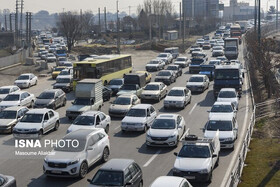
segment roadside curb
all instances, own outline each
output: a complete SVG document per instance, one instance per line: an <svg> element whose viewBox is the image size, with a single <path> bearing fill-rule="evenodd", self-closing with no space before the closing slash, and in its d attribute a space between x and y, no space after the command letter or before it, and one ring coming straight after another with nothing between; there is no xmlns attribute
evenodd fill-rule
<svg viewBox="0 0 280 187"><path fill-rule="evenodd" d="M0 67L0 71L1 71L14 67L21 65L22 65L22 63L19 63L15 64L1 68Z"/></svg>

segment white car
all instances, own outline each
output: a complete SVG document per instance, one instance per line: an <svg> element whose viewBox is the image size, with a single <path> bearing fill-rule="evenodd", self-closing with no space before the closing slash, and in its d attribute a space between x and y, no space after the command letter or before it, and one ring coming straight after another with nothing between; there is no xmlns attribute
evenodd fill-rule
<svg viewBox="0 0 280 187"><path fill-rule="evenodd" d="M185 108L186 105L191 102L191 93L189 89L184 87L173 87L169 92L165 98L164 101L164 108L178 107L179 108Z"/></svg>
<svg viewBox="0 0 280 187"><path fill-rule="evenodd" d="M182 177L168 176L159 176L161 177L157 177L152 183L149 187L192 187L192 186L186 179Z"/></svg>
<svg viewBox="0 0 280 187"><path fill-rule="evenodd" d="M66 68L68 69L63 69L56 78L56 79L65 78L70 78L68 77L73 78L73 69L70 69Z"/></svg>
<svg viewBox="0 0 280 187"><path fill-rule="evenodd" d="M160 59L156 59L152 60L148 63L147 64L145 67L146 69L146 71L156 71L164 69L165 63L165 62Z"/></svg>
<svg viewBox="0 0 280 187"><path fill-rule="evenodd" d="M48 53L46 57L46 61L49 62L56 62L56 60L57 60L55 55L52 53Z"/></svg>
<svg viewBox="0 0 280 187"><path fill-rule="evenodd" d="M3 86L1 87L0 88L0 102L9 94L20 90L21 89L17 86Z"/></svg>
<svg viewBox="0 0 280 187"><path fill-rule="evenodd" d="M111 119L109 115L104 114L103 112L97 111L88 111L83 113L76 118L68 129L67 132L68 133L81 129L88 129L103 128L107 134L109 132L109 128L111 123Z"/></svg>
<svg viewBox="0 0 280 187"><path fill-rule="evenodd" d="M67 177L75 177L84 178L87 174L89 168L95 163L100 160L105 163L109 159L110 151L110 145L108 136L103 129L95 129L89 130L81 129L68 134L61 139L67 141L73 142L78 140L80 146L76 147L72 146L58 147L54 148L50 154L45 157L43 167L44 174L48 176Z"/></svg>
<svg viewBox="0 0 280 187"><path fill-rule="evenodd" d="M238 95L235 89L233 88L222 88L219 93L217 99L217 101L226 102L230 102L234 104L236 110L238 110L238 106L239 100Z"/></svg>
<svg viewBox="0 0 280 187"><path fill-rule="evenodd" d="M157 116L147 133L146 138L146 145L149 146L165 146L169 147L172 146L177 146L181 137L183 136L186 130L186 124L184 119L181 115L177 114L161 114Z"/></svg>
<svg viewBox="0 0 280 187"><path fill-rule="evenodd" d="M38 79L36 75L35 77L35 75L31 73L26 73L28 74L22 74L18 77L14 83L14 85L18 86L20 88L29 88L30 86L37 85Z"/></svg>
<svg viewBox="0 0 280 187"><path fill-rule="evenodd" d="M0 111L6 108L14 106L25 106L33 108L32 107L34 106L35 98L34 94L30 94L29 92L25 91L18 91L7 95L0 103Z"/></svg>
<svg viewBox="0 0 280 187"><path fill-rule="evenodd" d="M59 113L51 109L33 109L29 111L28 111L16 125L13 130L13 134L15 138L38 138L40 139L42 135L52 130L58 130L60 122L59 115Z"/></svg>
<svg viewBox="0 0 280 187"><path fill-rule="evenodd" d="M210 111L208 111L209 113L209 119L214 115L222 115L220 116L230 115L236 117L237 110L235 108L234 104L230 102L218 102L218 101L214 103Z"/></svg>
<svg viewBox="0 0 280 187"><path fill-rule="evenodd" d="M238 136L238 124L236 118L232 115L223 115L225 116L219 115L212 115L211 117L206 124L204 130L204 137L207 138L213 138L218 130L219 130L219 137L221 148L234 148L234 143Z"/></svg>
<svg viewBox="0 0 280 187"><path fill-rule="evenodd" d="M184 68L188 66L189 65L188 60L188 58L186 57L180 57L176 58L176 59L174 63L176 65L178 65L182 68Z"/></svg>
<svg viewBox="0 0 280 187"><path fill-rule="evenodd" d="M140 104L140 100L136 95L132 94L124 94L119 96L118 96L115 101L111 104L109 110L109 114L110 116L119 117L124 117L128 111L129 111L131 107L135 105Z"/></svg>
<svg viewBox="0 0 280 187"><path fill-rule="evenodd" d="M159 102L163 98L167 95L167 87L164 83L158 82L152 82L148 84L147 84L141 94L141 101L143 102L145 100L155 100Z"/></svg>
<svg viewBox="0 0 280 187"><path fill-rule="evenodd" d="M121 123L121 126L122 132L131 131L139 131L146 132L146 131L151 125L155 119L157 114L155 108L150 104L140 104L136 105L131 108L123 119Z"/></svg>
<svg viewBox="0 0 280 187"><path fill-rule="evenodd" d="M165 65L172 63L173 58L172 54L168 53L160 53L157 57L157 59L159 59L165 62Z"/></svg>
<svg viewBox="0 0 280 187"><path fill-rule="evenodd" d="M192 75L187 83L186 87L190 90L192 91L190 92L205 92L203 91L209 88L209 79L207 75Z"/></svg>
<svg viewBox="0 0 280 187"><path fill-rule="evenodd" d="M197 39L196 44L200 46L201 48L202 46L203 45L205 40L201 38L202 39Z"/></svg>

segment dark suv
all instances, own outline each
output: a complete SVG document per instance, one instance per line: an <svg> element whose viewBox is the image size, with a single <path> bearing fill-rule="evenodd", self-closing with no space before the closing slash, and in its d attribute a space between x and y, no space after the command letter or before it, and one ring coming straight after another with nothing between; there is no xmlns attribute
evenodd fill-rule
<svg viewBox="0 0 280 187"><path fill-rule="evenodd" d="M34 108L50 108L54 110L59 107L67 105L66 104L66 96L65 92L64 92L60 89L48 89L50 90L45 90L45 91L41 93L35 102Z"/></svg>
<svg viewBox="0 0 280 187"><path fill-rule="evenodd" d="M128 159L112 159L106 163L100 168L92 179L90 179L86 180L90 183L90 186L97 186L95 187L102 186L113 186L142 187L143 185L143 176L142 171L140 167L134 160Z"/></svg>

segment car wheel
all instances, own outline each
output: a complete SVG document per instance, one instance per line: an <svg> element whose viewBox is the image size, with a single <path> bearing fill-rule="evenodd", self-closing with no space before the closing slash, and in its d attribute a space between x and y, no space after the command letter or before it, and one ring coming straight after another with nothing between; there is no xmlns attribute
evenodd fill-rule
<svg viewBox="0 0 280 187"><path fill-rule="evenodd" d="M161 97L160 95L157 99L157 102L160 102L161 101Z"/></svg>
<svg viewBox="0 0 280 187"><path fill-rule="evenodd" d="M108 161L110 153L108 148L106 146L103 151L102 157L101 161L104 163Z"/></svg>
<svg viewBox="0 0 280 187"><path fill-rule="evenodd" d="M31 86L30 82L28 85L28 88L32 87Z"/></svg>
<svg viewBox="0 0 280 187"><path fill-rule="evenodd" d="M179 136L177 136L175 147L177 147L179 142Z"/></svg>
<svg viewBox="0 0 280 187"><path fill-rule="evenodd" d="M35 82L35 85L37 85L37 79Z"/></svg>
<svg viewBox="0 0 280 187"><path fill-rule="evenodd" d="M211 183L212 182L212 171L211 171L208 181L206 182ZM212 170L212 169L211 169Z"/></svg>
<svg viewBox="0 0 280 187"><path fill-rule="evenodd" d="M122 133L126 133L126 131L124 130L122 130Z"/></svg>
<svg viewBox="0 0 280 187"><path fill-rule="evenodd" d="M64 99L63 102L62 106L64 106L62 107L66 106L66 99Z"/></svg>
<svg viewBox="0 0 280 187"><path fill-rule="evenodd" d="M54 102L52 109L55 110L57 108L55 103Z"/></svg>
<svg viewBox="0 0 280 187"><path fill-rule="evenodd" d="M80 178L84 178L86 175L88 171L88 166L86 162L82 162L81 166L80 167L79 176Z"/></svg>
<svg viewBox="0 0 280 187"><path fill-rule="evenodd" d="M145 125L143 131L144 134L147 130L147 125Z"/></svg>
<svg viewBox="0 0 280 187"><path fill-rule="evenodd" d="M98 111L101 111L101 106L99 106L98 109Z"/></svg>
<svg viewBox="0 0 280 187"><path fill-rule="evenodd" d="M59 123L58 120L55 124L54 129L54 131L57 131L59 127Z"/></svg>
<svg viewBox="0 0 280 187"><path fill-rule="evenodd" d="M30 104L29 108L33 108L34 106L34 101L32 100Z"/></svg>
<svg viewBox="0 0 280 187"><path fill-rule="evenodd" d="M108 135L109 131L109 125L107 125L105 129L105 131Z"/></svg>
<svg viewBox="0 0 280 187"><path fill-rule="evenodd" d="M218 167L219 165L219 155L215 164L215 167Z"/></svg>
<svg viewBox="0 0 280 187"><path fill-rule="evenodd" d="M40 140L42 138L43 134L43 130L41 129L38 133L38 139Z"/></svg>
<svg viewBox="0 0 280 187"><path fill-rule="evenodd" d="M187 104L185 100L182 108L182 109L186 109L185 108Z"/></svg>
<svg viewBox="0 0 280 187"><path fill-rule="evenodd" d="M143 183L142 181L139 183L139 187L143 187Z"/></svg>

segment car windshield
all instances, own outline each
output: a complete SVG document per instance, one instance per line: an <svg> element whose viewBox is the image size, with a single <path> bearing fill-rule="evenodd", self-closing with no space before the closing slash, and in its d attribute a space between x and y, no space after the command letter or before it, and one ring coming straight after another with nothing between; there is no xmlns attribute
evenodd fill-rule
<svg viewBox="0 0 280 187"><path fill-rule="evenodd" d="M122 85L123 83L123 81L122 80L118 80L114 79L116 80L111 80L109 83L109 85Z"/></svg>
<svg viewBox="0 0 280 187"><path fill-rule="evenodd" d="M99 170L94 177L91 182L91 184L99 186L123 186L123 172L119 171L105 170Z"/></svg>
<svg viewBox="0 0 280 187"><path fill-rule="evenodd" d="M210 131L218 131L216 130L223 131L231 131L232 129L232 122L230 121L222 121L210 120L207 125L207 128L206 129Z"/></svg>
<svg viewBox="0 0 280 187"><path fill-rule="evenodd" d="M55 57L53 56L55 55L51 54L46 55L49 57Z"/></svg>
<svg viewBox="0 0 280 187"><path fill-rule="evenodd" d="M41 123L43 118L43 114L25 114L21 120L20 120L21 122L36 123Z"/></svg>
<svg viewBox="0 0 280 187"><path fill-rule="evenodd" d="M202 39L198 39L197 42L204 42L204 40Z"/></svg>
<svg viewBox="0 0 280 187"><path fill-rule="evenodd" d="M232 91L223 91L219 93L218 98L236 98L236 93Z"/></svg>
<svg viewBox="0 0 280 187"><path fill-rule="evenodd" d="M172 90L174 89L170 90L170 93L169 91L168 96L184 96L184 91L182 90Z"/></svg>
<svg viewBox="0 0 280 187"><path fill-rule="evenodd" d="M54 71L61 71L66 68L55 68Z"/></svg>
<svg viewBox="0 0 280 187"><path fill-rule="evenodd" d="M226 47L226 49L224 50L229 51L236 51L238 49L235 47Z"/></svg>
<svg viewBox="0 0 280 187"><path fill-rule="evenodd" d="M193 58L191 61L191 65L199 65L203 63L205 61L201 58L202 59L198 58Z"/></svg>
<svg viewBox="0 0 280 187"><path fill-rule="evenodd" d="M169 66L168 65L167 70L178 70L177 66Z"/></svg>
<svg viewBox="0 0 280 187"><path fill-rule="evenodd" d="M211 112L218 113L229 113L233 112L233 107L232 109L231 105L213 105L211 109Z"/></svg>
<svg viewBox="0 0 280 187"><path fill-rule="evenodd" d="M58 83L70 83L70 78L57 78L56 81Z"/></svg>
<svg viewBox="0 0 280 187"><path fill-rule="evenodd" d="M13 94L12 95L8 95L2 100L5 101L18 101L20 96L20 95L15 94L17 95Z"/></svg>
<svg viewBox="0 0 280 187"><path fill-rule="evenodd" d="M167 54L159 54L158 57L167 57Z"/></svg>
<svg viewBox="0 0 280 187"><path fill-rule="evenodd" d="M59 61L67 61L67 58L59 58Z"/></svg>
<svg viewBox="0 0 280 187"><path fill-rule="evenodd" d="M17 111L1 111L0 114L0 119L15 119L17 114Z"/></svg>
<svg viewBox="0 0 280 187"><path fill-rule="evenodd" d="M118 97L113 103L113 104L120 105L130 105L131 103L131 98L122 97Z"/></svg>
<svg viewBox="0 0 280 187"><path fill-rule="evenodd" d="M175 129L176 126L175 121L174 119L155 119L155 120L152 125L151 128L154 129Z"/></svg>
<svg viewBox="0 0 280 187"><path fill-rule="evenodd" d="M1 89L0 90L0 94L9 94L10 89L6 88L5 89L3 88Z"/></svg>
<svg viewBox="0 0 280 187"><path fill-rule="evenodd" d="M185 61L187 59L183 58L177 58L176 61Z"/></svg>
<svg viewBox="0 0 280 187"><path fill-rule="evenodd" d="M152 84L148 84L148 86L147 84L144 90L159 90L159 85Z"/></svg>
<svg viewBox="0 0 280 187"><path fill-rule="evenodd" d="M219 61L211 61L213 60L209 61L209 65L212 65L219 64Z"/></svg>
<svg viewBox="0 0 280 187"><path fill-rule="evenodd" d="M215 46L217 47L213 47L213 50L220 50L224 49L220 46Z"/></svg>
<svg viewBox="0 0 280 187"><path fill-rule="evenodd" d="M79 98L75 99L75 100L73 104L76 105L90 105L94 103L92 103L90 98Z"/></svg>
<svg viewBox="0 0 280 187"><path fill-rule="evenodd" d="M73 67L72 63L64 63L63 65L67 67Z"/></svg>
<svg viewBox="0 0 280 187"><path fill-rule="evenodd" d="M93 116L80 116L82 115L78 116L74 121L73 124L75 125L79 125L90 126L94 125L95 119L95 117Z"/></svg>
<svg viewBox="0 0 280 187"><path fill-rule="evenodd" d="M144 109L130 109L126 116L133 117L146 117L146 110Z"/></svg>
<svg viewBox="0 0 280 187"><path fill-rule="evenodd" d="M159 64L159 61L151 61L147 64Z"/></svg>
<svg viewBox="0 0 280 187"><path fill-rule="evenodd" d="M136 90L136 85L123 85L120 90Z"/></svg>
<svg viewBox="0 0 280 187"><path fill-rule="evenodd" d="M203 82L203 77L190 77L189 82Z"/></svg>
<svg viewBox="0 0 280 187"><path fill-rule="evenodd" d="M156 75L159 76L170 76L172 74L170 72L166 71L161 71Z"/></svg>
<svg viewBox="0 0 280 187"><path fill-rule="evenodd" d="M66 142L74 142L78 141L78 143L77 144L75 143L70 143L66 145L68 146L56 146L54 149L54 151L69 152L80 152L84 150L86 145L86 139L76 138L70 138L66 136L65 137L61 139L65 141ZM76 145L78 144L78 146Z"/></svg>
<svg viewBox="0 0 280 187"><path fill-rule="evenodd" d="M55 94L54 92L44 92L40 94L38 98L41 99L53 99Z"/></svg>
<svg viewBox="0 0 280 187"><path fill-rule="evenodd" d="M210 156L210 151L208 146L204 145L187 144L182 147L178 155L178 157L191 158L209 158Z"/></svg>
<svg viewBox="0 0 280 187"><path fill-rule="evenodd" d="M213 71L214 69L214 67L212 66L201 66L200 68L202 72L205 71Z"/></svg>
<svg viewBox="0 0 280 187"><path fill-rule="evenodd" d="M220 70L216 70L215 73L215 79L220 80L218 79L225 80L223 79L229 80L233 80L231 79L235 80L239 79L240 73L239 75L239 70L237 69L218 69Z"/></svg>
<svg viewBox="0 0 280 187"><path fill-rule="evenodd" d="M69 75L71 74L67 71L61 71L59 75Z"/></svg>
<svg viewBox="0 0 280 187"><path fill-rule="evenodd" d="M29 79L29 75L23 75L19 76L17 80L28 80Z"/></svg>

